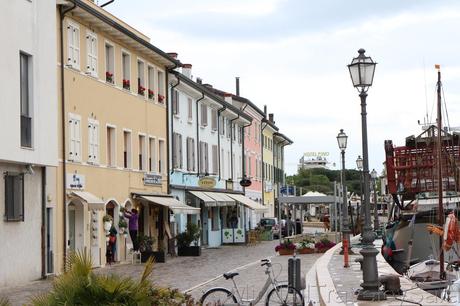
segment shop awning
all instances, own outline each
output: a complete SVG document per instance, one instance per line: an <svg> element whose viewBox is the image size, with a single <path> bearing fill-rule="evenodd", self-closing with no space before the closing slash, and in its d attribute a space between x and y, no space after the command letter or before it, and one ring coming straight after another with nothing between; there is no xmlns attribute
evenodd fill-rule
<svg viewBox="0 0 460 306"><path fill-rule="evenodd" d="M258 203L243 195L237 194L228 194L228 196L241 203L251 209L257 211L262 212L267 211L268 208Z"/></svg>
<svg viewBox="0 0 460 306"><path fill-rule="evenodd" d="M205 206L209 207L218 206L218 204L215 199L214 199L207 195L203 192L199 191L188 191L192 194L202 200L205 204Z"/></svg>
<svg viewBox="0 0 460 306"><path fill-rule="evenodd" d="M80 199L88 204L88 209L93 210L105 210L105 208L104 201L93 194L89 192L83 191L72 191L69 196L73 196L76 197Z"/></svg>
<svg viewBox="0 0 460 306"><path fill-rule="evenodd" d="M209 192L205 192L206 195L214 199L218 204L218 206L234 206L235 204L235 203L234 199L230 197L226 194L225 193Z"/></svg>
<svg viewBox="0 0 460 306"><path fill-rule="evenodd" d="M172 197L150 196L141 196L141 198L148 201L162 206L167 207L172 210L175 214L181 213L186 214L199 214L200 212L200 208L189 206L183 203Z"/></svg>

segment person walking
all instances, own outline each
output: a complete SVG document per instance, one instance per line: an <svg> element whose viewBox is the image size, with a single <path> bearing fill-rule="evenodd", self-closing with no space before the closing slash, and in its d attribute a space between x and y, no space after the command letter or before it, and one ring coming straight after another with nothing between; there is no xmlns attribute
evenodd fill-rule
<svg viewBox="0 0 460 306"><path fill-rule="evenodd" d="M129 221L129 225L128 225L130 237L133 243L133 250L137 252L139 250L138 239L137 234L138 236L138 213L137 209L132 208L131 212L127 211L125 211L124 215Z"/></svg>

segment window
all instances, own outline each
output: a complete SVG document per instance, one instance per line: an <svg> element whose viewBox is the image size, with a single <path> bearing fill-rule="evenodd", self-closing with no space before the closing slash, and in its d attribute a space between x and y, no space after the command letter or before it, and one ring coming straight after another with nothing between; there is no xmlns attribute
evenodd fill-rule
<svg viewBox="0 0 460 306"><path fill-rule="evenodd" d="M219 166L218 159L218 146L216 145L212 145L212 173L216 175L218 174L218 164Z"/></svg>
<svg viewBox="0 0 460 306"><path fill-rule="evenodd" d="M146 149L146 136L144 135L139 135L139 170L145 170L147 165L146 160L147 156Z"/></svg>
<svg viewBox="0 0 460 306"><path fill-rule="evenodd" d="M106 73L105 71L106 77L106 81L113 84L114 82L114 70L115 72L114 65L114 48L111 44L105 43L105 51L106 69Z"/></svg>
<svg viewBox="0 0 460 306"><path fill-rule="evenodd" d="M32 145L32 122L30 96L31 98L31 85L30 87L31 76L30 72L31 58L30 56L21 52L20 55L20 117L21 133L20 131L21 141L21 146L30 148Z"/></svg>
<svg viewBox="0 0 460 306"><path fill-rule="evenodd" d="M217 130L217 126L218 122L217 121L217 110L213 109L211 109L211 125L212 131L216 131Z"/></svg>
<svg viewBox="0 0 460 306"><path fill-rule="evenodd" d="M201 104L201 126L205 127L206 126L208 125L207 114L207 105L203 104Z"/></svg>
<svg viewBox="0 0 460 306"><path fill-rule="evenodd" d="M172 98L172 110L174 115L178 115L179 113L179 92L177 90L173 90L171 100Z"/></svg>
<svg viewBox="0 0 460 306"><path fill-rule="evenodd" d="M232 178L237 177L236 175L237 173L236 169L239 167L236 165L237 161L235 158L235 154L233 153L231 157L232 157L233 165L232 174Z"/></svg>
<svg viewBox="0 0 460 306"><path fill-rule="evenodd" d="M155 138L151 137L149 137L149 171L152 172L156 171L156 162L157 156L156 149Z"/></svg>
<svg viewBox="0 0 460 306"><path fill-rule="evenodd" d="M128 53L124 52L122 52L122 82L123 84L122 85L124 89L130 90L130 56Z"/></svg>
<svg viewBox="0 0 460 306"><path fill-rule="evenodd" d="M164 103L165 95L165 83L164 85L165 79L165 73L161 71L158 71L158 79L157 77L158 83L158 102L160 103Z"/></svg>
<svg viewBox="0 0 460 306"><path fill-rule="evenodd" d="M100 141L99 132L99 122L92 119L88 119L88 142L89 146L88 157L88 162L94 164L98 164L99 162L99 145Z"/></svg>
<svg viewBox="0 0 460 306"><path fill-rule="evenodd" d="M233 141L236 141L237 134L236 132L236 128L237 128L236 124L232 124L232 137Z"/></svg>
<svg viewBox="0 0 460 306"><path fill-rule="evenodd" d="M97 77L97 62L98 54L97 41L97 37L95 33L91 32L88 31L86 37L86 41L87 61L87 65L86 70L87 74L91 75L92 76Z"/></svg>
<svg viewBox="0 0 460 306"><path fill-rule="evenodd" d="M69 146L70 144L69 153L69 158L67 158L71 161L81 161L81 117L78 116L70 113L69 118L69 131L70 137Z"/></svg>
<svg viewBox="0 0 460 306"><path fill-rule="evenodd" d="M227 174L228 178L231 178L232 176L232 169L231 165L232 161L231 160L231 155L229 150L227 153L227 157L228 169Z"/></svg>
<svg viewBox="0 0 460 306"><path fill-rule="evenodd" d="M241 144L242 144L242 138L243 128L238 126L237 129L238 127L238 143Z"/></svg>
<svg viewBox="0 0 460 306"><path fill-rule="evenodd" d="M193 120L193 100L190 98L188 98L188 120L189 122Z"/></svg>
<svg viewBox="0 0 460 306"><path fill-rule="evenodd" d="M69 23L67 27L67 38L68 42L67 57L67 65L73 68L78 69L80 68L79 49L80 51L80 37L79 30L78 26Z"/></svg>
<svg viewBox="0 0 460 306"><path fill-rule="evenodd" d="M186 142L187 148L187 170L190 171L195 171L195 139L190 137L187 137L187 144Z"/></svg>
<svg viewBox="0 0 460 306"><path fill-rule="evenodd" d="M182 169L182 135L178 133L173 133L173 143L174 147L173 152L173 168L176 169Z"/></svg>
<svg viewBox="0 0 460 306"><path fill-rule="evenodd" d="M148 98L154 100L154 69L152 66L148 66Z"/></svg>
<svg viewBox="0 0 460 306"><path fill-rule="evenodd" d="M137 62L137 72L138 90L138 94L144 96L145 92L145 82L144 78L145 78L144 66L144 62L139 60Z"/></svg>
<svg viewBox="0 0 460 306"><path fill-rule="evenodd" d="M252 127L252 125L248 127L247 130L247 137L250 138L251 131Z"/></svg>
<svg viewBox="0 0 460 306"><path fill-rule="evenodd" d="M123 139L124 145L123 143L124 161L124 168L128 169L132 168L132 149L131 132L129 131L124 131L123 134Z"/></svg>
<svg viewBox="0 0 460 306"><path fill-rule="evenodd" d="M219 208L217 207L212 207L209 211L210 215L209 217L211 220L211 225L212 231L218 231L219 229Z"/></svg>
<svg viewBox="0 0 460 306"><path fill-rule="evenodd" d="M4 174L5 186L5 221L24 221L24 174L11 173L7 172Z"/></svg>
<svg viewBox="0 0 460 306"><path fill-rule="evenodd" d="M166 169L165 166L166 166L165 161L165 141L160 139L158 144L159 154L159 162L158 160L159 165L158 169L158 173L164 173Z"/></svg>
<svg viewBox="0 0 460 306"><path fill-rule="evenodd" d="M209 171L209 160L208 143L201 141L200 142L200 173L208 173Z"/></svg>
<svg viewBox="0 0 460 306"><path fill-rule="evenodd" d="M248 174L251 178L252 176L252 172L251 161L251 157L248 156Z"/></svg>
<svg viewBox="0 0 460 306"><path fill-rule="evenodd" d="M115 167L116 166L116 162L115 147L116 149L115 143L116 139L115 138L115 128L113 127L107 126L107 166Z"/></svg>
<svg viewBox="0 0 460 306"><path fill-rule="evenodd" d="M225 135L225 118L222 116L220 116L220 121L219 125L220 129L220 135Z"/></svg>
<svg viewBox="0 0 460 306"><path fill-rule="evenodd" d="M231 119L230 121L227 117L226 122L227 120L227 138L229 138L230 140L231 136L232 126Z"/></svg>
<svg viewBox="0 0 460 306"><path fill-rule="evenodd" d="M220 160L221 158L221 176L224 177L225 177L225 160L224 149L221 149Z"/></svg>

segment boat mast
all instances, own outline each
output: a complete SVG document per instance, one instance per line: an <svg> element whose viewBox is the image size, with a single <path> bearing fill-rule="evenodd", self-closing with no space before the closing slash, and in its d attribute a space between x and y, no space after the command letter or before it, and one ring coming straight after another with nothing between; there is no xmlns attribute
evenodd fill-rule
<svg viewBox="0 0 460 306"><path fill-rule="evenodd" d="M441 78L440 65L435 65L438 74L437 89L437 128L438 132L437 137L437 161L438 183L438 224L442 227L444 227L444 221L443 198L442 173L441 167L442 165L442 134L442 123L441 100ZM440 236L439 244L440 248L440 256L439 260L440 264L440 278L445 280L444 261L443 240L443 236Z"/></svg>

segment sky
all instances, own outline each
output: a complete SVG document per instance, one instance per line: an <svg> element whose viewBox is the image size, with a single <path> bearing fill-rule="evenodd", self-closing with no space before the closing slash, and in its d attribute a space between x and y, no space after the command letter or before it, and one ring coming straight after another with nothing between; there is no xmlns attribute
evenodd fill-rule
<svg viewBox="0 0 460 306"><path fill-rule="evenodd" d="M150 37L151 43L166 52L177 52L179 61L193 65L192 75L227 92L235 92L235 76L240 77L240 95L249 99L261 108L267 104L268 113L274 113L274 119L281 132L294 141L293 145L285 147L285 165L287 174L296 174L298 161L304 152L329 152L329 161L340 166L340 156L336 136L342 128L349 137L346 153L346 168L356 169L356 158L362 154L360 99L357 91L352 85L347 66L360 48L364 48L377 64L373 86L368 90L367 107L367 120L370 169L382 170L385 157L384 140L391 139L395 145L404 145L405 138L410 135L418 135L421 131L418 121L422 122L427 115L432 123L436 118L435 97L436 71L433 66L440 63L445 96L444 125L456 126L460 125L460 1L438 0L321 0L167 0L116 0L105 9Z"/></svg>

